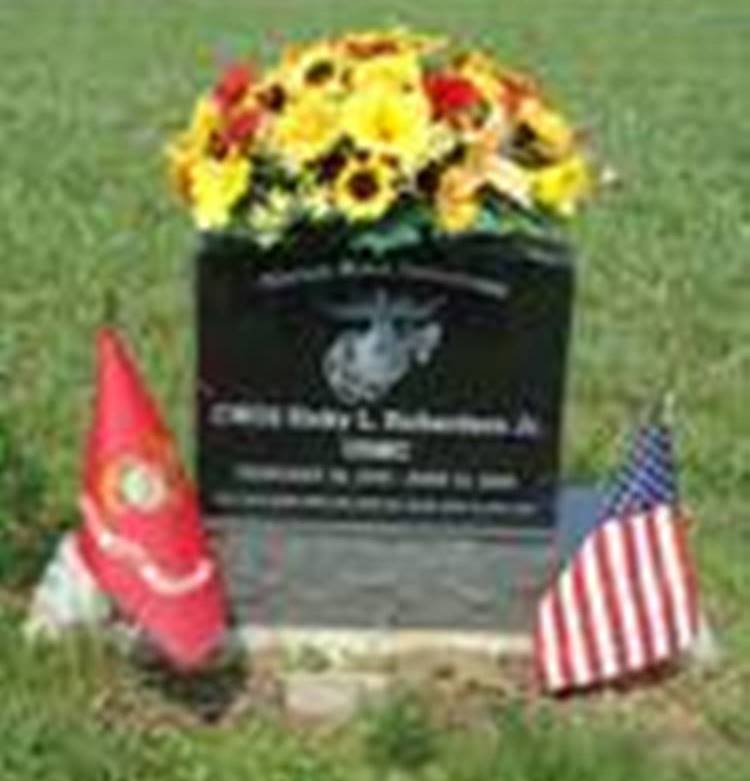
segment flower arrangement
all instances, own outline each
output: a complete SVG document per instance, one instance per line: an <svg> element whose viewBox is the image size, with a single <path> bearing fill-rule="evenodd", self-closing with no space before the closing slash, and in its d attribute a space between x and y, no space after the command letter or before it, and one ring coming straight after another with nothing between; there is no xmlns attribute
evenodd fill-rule
<svg viewBox="0 0 750 781"><path fill-rule="evenodd" d="M200 230L239 232L268 247L292 234L295 226L333 224L373 232L390 225L409 225L422 232L451 233L473 230L508 231L553 215L570 216L591 189L591 173L576 133L529 76L507 69L479 51L457 51L448 41L401 30L354 33L288 48L276 66L262 72L241 61L228 67L212 90L198 99L190 124L167 148L171 183L189 208Z"/></svg>

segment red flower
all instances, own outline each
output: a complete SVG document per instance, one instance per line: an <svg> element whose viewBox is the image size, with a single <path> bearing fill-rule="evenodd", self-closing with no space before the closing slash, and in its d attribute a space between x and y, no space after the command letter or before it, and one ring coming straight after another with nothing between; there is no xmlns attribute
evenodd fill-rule
<svg viewBox="0 0 750 781"><path fill-rule="evenodd" d="M234 114L221 132L216 134L212 142L212 150L215 156L220 159L224 157L232 147L242 146L256 134L262 118L262 112L258 109L243 109Z"/></svg>
<svg viewBox="0 0 750 781"><path fill-rule="evenodd" d="M465 77L448 72L431 72L424 77L424 88L432 104L434 115L438 118L448 117L472 107L481 100L481 95L472 82Z"/></svg>
<svg viewBox="0 0 750 781"><path fill-rule="evenodd" d="M258 129L261 119L261 112L257 109L245 109L233 116L224 132L225 137L230 144L234 143L241 144L254 136Z"/></svg>
<svg viewBox="0 0 750 781"><path fill-rule="evenodd" d="M226 68L214 90L214 98L223 111L228 110L243 98L248 88L254 79L252 70L248 65L241 63L235 63Z"/></svg>

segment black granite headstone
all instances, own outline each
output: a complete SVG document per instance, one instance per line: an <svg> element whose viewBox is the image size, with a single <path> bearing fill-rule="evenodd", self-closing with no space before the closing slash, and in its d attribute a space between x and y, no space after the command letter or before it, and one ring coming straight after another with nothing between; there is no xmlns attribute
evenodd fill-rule
<svg viewBox="0 0 750 781"><path fill-rule="evenodd" d="M535 600L566 543L555 531L556 516L566 517L570 495L558 495L558 463L574 273L566 248L541 240L471 236L422 245L381 258L349 254L334 237L309 235L287 250L262 251L241 240L209 237L197 258L199 484L204 516L220 547L235 618L240 624L381 628L394 627L513 631L529 628Z"/></svg>
<svg viewBox="0 0 750 781"><path fill-rule="evenodd" d="M250 517L311 528L382 529L441 526L445 532L470 527L475 531L505 528L522 532L548 529L553 525L573 279L572 266L563 246L537 240L472 236L425 245L383 258L354 257L332 246L311 243L296 254L264 252L245 242L209 238L198 256L198 413L200 494L204 510L210 516Z"/></svg>

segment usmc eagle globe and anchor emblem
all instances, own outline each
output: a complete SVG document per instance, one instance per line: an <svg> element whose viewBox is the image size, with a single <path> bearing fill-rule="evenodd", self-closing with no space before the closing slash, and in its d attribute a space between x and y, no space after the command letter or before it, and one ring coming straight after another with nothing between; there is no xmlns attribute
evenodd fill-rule
<svg viewBox="0 0 750 781"><path fill-rule="evenodd" d="M350 325L338 334L323 356L322 371L331 389L339 401L348 405L376 402L387 395L415 366L427 366L442 340L443 328L434 318L443 303L442 297L421 304L406 296L395 296L380 288L367 297L352 303L326 305L325 312L332 320Z"/></svg>

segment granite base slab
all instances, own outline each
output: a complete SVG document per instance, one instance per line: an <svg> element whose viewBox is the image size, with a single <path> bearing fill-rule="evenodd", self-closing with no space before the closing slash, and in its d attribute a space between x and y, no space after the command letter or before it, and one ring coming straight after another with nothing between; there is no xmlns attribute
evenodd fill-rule
<svg viewBox="0 0 750 781"><path fill-rule="evenodd" d="M595 521L599 494L590 486L566 486L559 494L557 529L553 532L526 534L520 531L431 528L396 524L371 529L280 524L245 518L209 518L208 524L217 541L225 572L235 625L302 629L423 630L514 634L528 632L533 623L535 603L545 587Z"/></svg>

